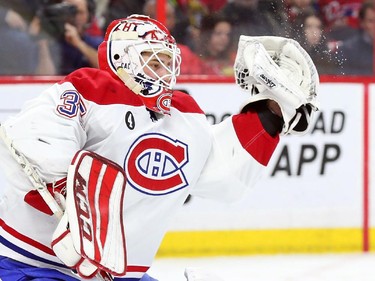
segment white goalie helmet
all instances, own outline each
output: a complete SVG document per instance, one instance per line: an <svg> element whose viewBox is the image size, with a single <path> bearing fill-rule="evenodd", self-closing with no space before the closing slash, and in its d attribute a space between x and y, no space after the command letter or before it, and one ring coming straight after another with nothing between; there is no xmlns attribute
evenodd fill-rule
<svg viewBox="0 0 375 281"><path fill-rule="evenodd" d="M308 130L312 121L314 112L318 110L317 95L317 89L319 85L319 78L318 73L314 64L307 52L294 40L281 37L269 36L260 36L256 37L248 36L241 36L239 42L237 54L234 66L236 83L250 95L246 102L246 104L268 99L276 101L279 104L284 122L282 134L305 134Z"/></svg>
<svg viewBox="0 0 375 281"><path fill-rule="evenodd" d="M115 20L108 26L104 40L99 47L98 55L99 59L99 67L110 72L113 76L118 77L134 92L139 95L147 108L156 112L164 114L169 113L169 109L171 100L171 91L175 84L180 71L181 56L175 40L166 27L158 21L142 15L132 15L126 18ZM165 70L161 76L149 65L150 61L156 62ZM161 54L166 55L171 58L166 64L160 57ZM152 73L152 77L146 74L147 73ZM149 55L144 56L145 52Z"/></svg>

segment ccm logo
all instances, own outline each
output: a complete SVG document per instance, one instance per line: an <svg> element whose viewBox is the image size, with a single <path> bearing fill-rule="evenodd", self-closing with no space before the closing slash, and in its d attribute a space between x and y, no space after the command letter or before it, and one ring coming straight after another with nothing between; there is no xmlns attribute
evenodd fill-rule
<svg viewBox="0 0 375 281"><path fill-rule="evenodd" d="M89 205L87 197L85 190L87 190L87 184L84 178L78 173L76 175L76 183L74 188L75 190L75 201L78 218L79 221L80 231L83 237L89 241L93 241L93 228L91 218Z"/></svg>
<svg viewBox="0 0 375 281"><path fill-rule="evenodd" d="M270 88L272 88L276 86L276 84L271 80L273 79L269 78L264 74L260 74L259 76L261 80L262 79L266 85L267 86Z"/></svg>

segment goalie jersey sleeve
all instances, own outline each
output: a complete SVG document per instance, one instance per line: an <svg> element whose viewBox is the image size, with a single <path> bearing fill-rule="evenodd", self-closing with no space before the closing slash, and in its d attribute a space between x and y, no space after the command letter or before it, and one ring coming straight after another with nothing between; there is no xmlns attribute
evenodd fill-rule
<svg viewBox="0 0 375 281"><path fill-rule="evenodd" d="M271 138L263 129L256 113L252 112L232 116L220 124L211 127L204 114L192 97L175 91L172 102L171 114L159 118L145 108L140 99L123 85L122 81L114 80L107 72L93 69L79 69L48 89L37 98L28 102L19 114L5 121L2 126L18 150L25 155L47 184L51 193L64 194L64 182L70 162L78 150L92 151L118 164L124 169L127 179L124 195L123 207L127 264L127 272L123 279L137 280L148 270L174 214L182 205L189 194L221 200L238 198L246 189L254 184L260 172L267 163L279 139ZM0 188L0 254L34 266L54 268L69 275L75 276L55 255L51 248L51 237L58 223L1 141L0 144L1 169L7 177L6 184ZM33 222L26 225L25 221Z"/></svg>
<svg viewBox="0 0 375 281"><path fill-rule="evenodd" d="M213 137L212 146L211 150L204 168L197 184L193 189L192 194L202 197L224 201L231 201L238 200L247 190L253 186L261 176L264 168L268 163L279 141L279 136L272 137L265 131L256 112L249 111L245 113L231 116L219 124L213 125L211 129Z"/></svg>

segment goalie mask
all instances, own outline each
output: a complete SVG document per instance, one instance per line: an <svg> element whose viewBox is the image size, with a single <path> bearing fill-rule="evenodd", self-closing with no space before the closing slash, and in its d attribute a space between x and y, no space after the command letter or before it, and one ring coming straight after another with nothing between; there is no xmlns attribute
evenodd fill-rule
<svg viewBox="0 0 375 281"><path fill-rule="evenodd" d="M237 54L234 66L236 83L244 90L250 94L246 104L268 99L276 101L280 107L284 123L282 131L283 134L304 134L308 131L313 117L313 113L319 109L316 100L319 83L319 77L314 64L307 52L294 40L281 37L269 36L252 37L250 36L241 36L239 42Z"/></svg>
<svg viewBox="0 0 375 281"><path fill-rule="evenodd" d="M118 77L134 92L138 94L147 108L157 113L168 114L170 110L172 90L180 71L181 56L175 40L171 35L167 28L159 22L146 16L140 15L133 15L126 18L114 21L108 26L104 40L99 47L99 67L104 70L109 71L113 76ZM155 67L163 70L158 72Z"/></svg>

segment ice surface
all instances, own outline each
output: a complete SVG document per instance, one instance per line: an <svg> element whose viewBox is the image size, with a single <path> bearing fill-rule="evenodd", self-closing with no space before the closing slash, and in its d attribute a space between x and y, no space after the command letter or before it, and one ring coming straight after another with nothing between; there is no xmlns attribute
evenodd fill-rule
<svg viewBox="0 0 375 281"><path fill-rule="evenodd" d="M186 281L183 274L186 267L198 267L215 274L225 281L375 281L375 254L358 254L290 255L256 256L240 257L189 258L160 258L155 261L152 267L149 271L149 274L160 281Z"/></svg>

